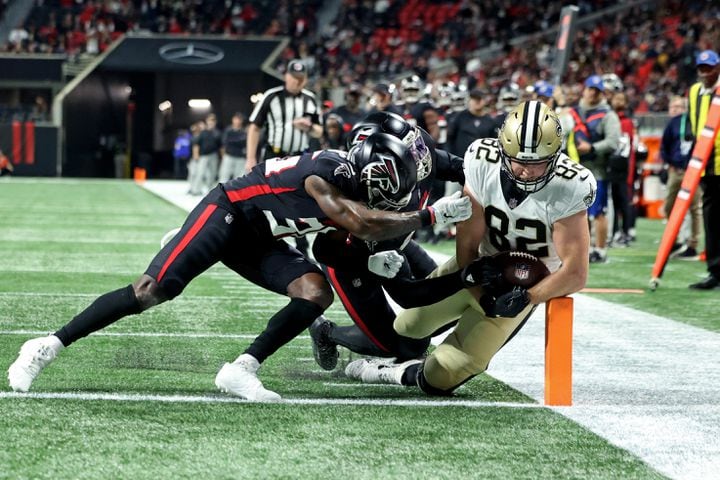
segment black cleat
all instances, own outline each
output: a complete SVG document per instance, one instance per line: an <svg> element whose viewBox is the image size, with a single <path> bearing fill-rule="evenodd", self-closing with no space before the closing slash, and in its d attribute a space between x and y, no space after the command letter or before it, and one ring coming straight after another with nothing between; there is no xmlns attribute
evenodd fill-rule
<svg viewBox="0 0 720 480"><path fill-rule="evenodd" d="M336 344L331 341L329 337L329 332L336 325L323 316L320 316L313 322L309 328L309 332L311 337L313 354L317 363L322 369L330 371L334 370L337 366L339 354Z"/></svg>
<svg viewBox="0 0 720 480"><path fill-rule="evenodd" d="M690 285L689 286L690 289L699 290L712 290L720 287L720 280L711 274L701 281Z"/></svg>

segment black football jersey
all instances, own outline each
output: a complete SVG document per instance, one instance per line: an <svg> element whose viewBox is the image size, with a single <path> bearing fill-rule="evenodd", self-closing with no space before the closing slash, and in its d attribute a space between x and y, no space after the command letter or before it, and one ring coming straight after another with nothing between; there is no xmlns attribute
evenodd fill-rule
<svg viewBox="0 0 720 480"><path fill-rule="evenodd" d="M337 226L321 209L315 200L304 190L304 180L311 175L319 176L337 188L348 198L360 201L359 186L353 165L348 161L346 152L330 150L305 153L301 155L269 159L253 168L251 172L244 176L235 178L221 185L225 195L236 211L241 212L250 220L261 222L264 217L275 239L289 236L300 237L310 233L317 233L335 230Z"/></svg>

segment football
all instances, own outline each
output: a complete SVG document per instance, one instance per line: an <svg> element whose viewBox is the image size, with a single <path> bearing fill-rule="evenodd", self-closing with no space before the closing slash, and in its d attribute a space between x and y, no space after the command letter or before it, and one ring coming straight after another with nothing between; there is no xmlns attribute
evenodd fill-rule
<svg viewBox="0 0 720 480"><path fill-rule="evenodd" d="M492 257L495 264L502 272L503 278L506 282L514 286L518 286L529 289L551 273L547 267L541 260L529 253L516 251L506 251L497 253Z"/></svg>

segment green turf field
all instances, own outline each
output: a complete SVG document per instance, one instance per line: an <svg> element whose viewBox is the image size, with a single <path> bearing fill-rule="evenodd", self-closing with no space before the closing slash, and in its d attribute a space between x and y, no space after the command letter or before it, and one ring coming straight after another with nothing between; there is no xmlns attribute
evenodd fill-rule
<svg viewBox="0 0 720 480"><path fill-rule="evenodd" d="M234 359L286 299L256 288L220 266L215 267L197 279L180 298L138 316L127 318L67 349L37 380L32 390L51 399L10 394L3 375L0 402L0 478L156 478L160 477L253 478L448 478L515 479L662 478L637 458L485 374L469 383L445 403L436 405L413 389L391 386L364 386L345 380L339 372L327 373L315 366L307 335L290 343L264 364L260 375L267 387L279 392L289 402L274 404L249 404L218 393L212 381L222 363ZM103 292L125 286L144 270L164 233L182 222L185 213L127 181L33 181L14 179L0 184L0 365L4 371L26 339L57 329ZM705 273L702 263L672 262L660 289L655 294L602 296L607 299L718 331L720 324L709 314L720 306L717 293L691 293L686 285ZM593 267L589 287L645 288L662 224L644 221L639 224L639 241L631 248L611 251L611 263ZM350 322L336 302L327 315L340 322ZM439 250L451 251L450 244L440 244Z"/></svg>

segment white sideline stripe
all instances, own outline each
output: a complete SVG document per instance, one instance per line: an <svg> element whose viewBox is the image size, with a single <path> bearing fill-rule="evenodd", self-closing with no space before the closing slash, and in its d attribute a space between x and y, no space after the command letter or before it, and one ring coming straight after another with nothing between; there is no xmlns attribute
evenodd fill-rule
<svg viewBox="0 0 720 480"><path fill-rule="evenodd" d="M368 384L360 382L344 383L337 383L325 382L321 385L336 388L350 388L354 389L381 388L385 387L394 388L406 388L405 386L396 384Z"/></svg>
<svg viewBox="0 0 720 480"><path fill-rule="evenodd" d="M718 478L717 473L720 469L720 358L720 334L583 295L574 295L575 307L573 369L574 407L553 409L587 428L615 445L632 453L663 474L678 479ZM542 403L544 393L544 308L538 308L534 316L516 337L501 350L491 363L489 374ZM145 187L176 205L182 201L183 182L147 181ZM701 164L693 158L689 166ZM701 403L707 408L695 408Z"/></svg>
<svg viewBox="0 0 720 480"><path fill-rule="evenodd" d="M7 297L54 298L60 297L77 298L95 298L107 292L91 293L72 293L24 292L0 292L0 298ZM238 297L235 295L214 295L192 296L186 295L173 300L171 304L176 304L184 302L188 302L212 300L232 300L237 301ZM247 305L247 309L252 306Z"/></svg>
<svg viewBox="0 0 720 480"><path fill-rule="evenodd" d="M213 396L159 395L143 394L62 392L54 393L34 393L0 392L0 399L8 398L19 399L29 398L36 399L58 399L87 401L152 402L175 403L231 403L248 404L255 403L240 398ZM340 399L318 398L286 398L276 403L283 404L308 405L336 405L369 406L431 407L449 407L484 408L490 407L505 408L545 408L540 404L523 404L507 402L495 402L464 400L416 400L394 399Z"/></svg>
<svg viewBox="0 0 720 480"><path fill-rule="evenodd" d="M153 332L113 332L99 331L90 334L90 337L96 336L115 337L157 337L180 338L207 338L230 339L255 339L259 334L229 334L207 333L175 333ZM0 335L29 335L46 336L50 332L39 330L0 330ZM310 335L299 335L293 339L306 340L310 339Z"/></svg>

